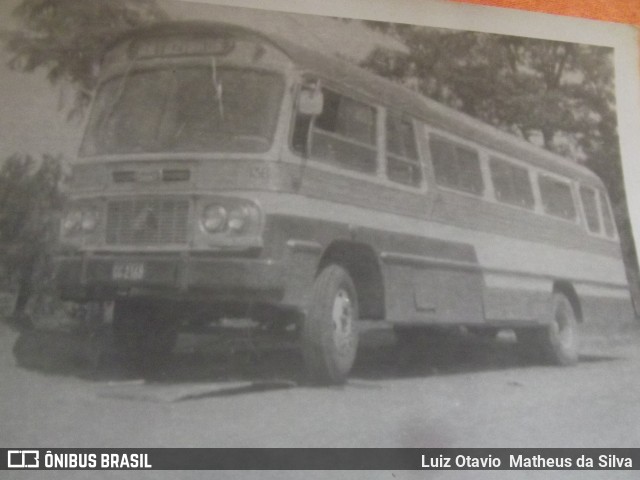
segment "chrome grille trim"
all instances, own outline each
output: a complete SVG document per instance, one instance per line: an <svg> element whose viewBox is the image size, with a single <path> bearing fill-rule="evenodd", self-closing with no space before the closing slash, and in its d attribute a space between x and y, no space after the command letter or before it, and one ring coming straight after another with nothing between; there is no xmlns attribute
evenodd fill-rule
<svg viewBox="0 0 640 480"><path fill-rule="evenodd" d="M105 244L110 245L152 245L150 246L185 244L188 242L189 209L189 200L185 198L155 197L137 197L124 199L113 199L108 201L107 208Z"/></svg>

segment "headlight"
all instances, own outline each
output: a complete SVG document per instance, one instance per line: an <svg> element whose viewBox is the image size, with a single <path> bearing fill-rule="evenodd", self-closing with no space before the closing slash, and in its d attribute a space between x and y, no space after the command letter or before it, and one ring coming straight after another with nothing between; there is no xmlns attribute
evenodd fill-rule
<svg viewBox="0 0 640 480"><path fill-rule="evenodd" d="M62 221L61 226L63 235L67 235L76 234L82 232L93 232L99 223L99 214L97 210L92 208L88 208L86 209L74 209L67 212Z"/></svg>
<svg viewBox="0 0 640 480"><path fill-rule="evenodd" d="M86 232L94 231L98 223L98 212L92 209L90 210L86 210L82 212L81 229Z"/></svg>
<svg viewBox="0 0 640 480"><path fill-rule="evenodd" d="M230 231L237 233L241 232L245 227L249 220L250 214L250 210L248 206L244 206L233 209L229 214L228 221L228 227Z"/></svg>
<svg viewBox="0 0 640 480"><path fill-rule="evenodd" d="M76 231L80 229L81 227L83 216L81 210L73 210L68 212L67 212L62 221L62 228L63 234L67 235Z"/></svg>
<svg viewBox="0 0 640 480"><path fill-rule="evenodd" d="M203 230L209 233L214 233L222 230L226 226L227 220L227 212L225 208L219 205L208 205L203 211L200 222Z"/></svg>

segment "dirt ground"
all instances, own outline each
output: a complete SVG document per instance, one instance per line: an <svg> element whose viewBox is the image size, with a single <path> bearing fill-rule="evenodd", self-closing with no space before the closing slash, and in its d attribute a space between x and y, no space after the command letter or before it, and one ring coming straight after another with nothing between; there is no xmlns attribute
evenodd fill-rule
<svg viewBox="0 0 640 480"><path fill-rule="evenodd" d="M0 438L4 447L421 447L640 447L640 324L630 322L605 333L589 332L583 340L580 365L566 368L537 365L522 357L510 332L503 333L496 339L483 339L468 334L435 341L423 353L409 352L396 345L389 329L368 330L351 379L344 387L320 388L305 385L299 353L292 349L220 351L220 339L181 335L176 355L163 368L142 372L128 368L109 349L108 340L92 340L67 333L41 331L21 336L4 325L0 326ZM635 478L635 472L484 472L183 472L144 472L133 474L125 472L11 472L10 478L441 478L598 478Z"/></svg>

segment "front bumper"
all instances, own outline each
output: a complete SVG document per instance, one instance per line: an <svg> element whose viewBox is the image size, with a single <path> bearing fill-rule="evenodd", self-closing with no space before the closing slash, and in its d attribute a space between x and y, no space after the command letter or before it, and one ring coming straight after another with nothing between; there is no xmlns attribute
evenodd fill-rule
<svg viewBox="0 0 640 480"><path fill-rule="evenodd" d="M56 282L62 299L71 301L109 300L123 296L141 296L154 298L190 300L278 303L282 300L285 288L285 270L282 263L269 259L265 259L194 256L184 253L180 254L129 254L125 255L109 254L87 254L62 257L57 258ZM115 274L116 265L128 265L142 266L143 274L134 279L124 279Z"/></svg>

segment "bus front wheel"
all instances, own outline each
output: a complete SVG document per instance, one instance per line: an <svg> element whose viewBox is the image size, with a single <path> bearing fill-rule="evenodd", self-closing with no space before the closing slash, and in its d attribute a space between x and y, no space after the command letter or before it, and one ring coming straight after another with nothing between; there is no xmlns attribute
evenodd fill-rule
<svg viewBox="0 0 640 480"><path fill-rule="evenodd" d="M341 384L345 382L355 360L358 344L358 304L356 292L353 282L345 269L338 265L328 265L316 278L312 289L311 300L301 333L302 352L307 370L313 382L321 384Z"/></svg>
<svg viewBox="0 0 640 480"><path fill-rule="evenodd" d="M561 293L554 293L552 299L550 323L541 328L531 329L523 329L516 332L518 340L530 353L534 353L549 363L562 366L574 365L578 362L579 352L579 341L578 322L573 306L567 297Z"/></svg>

